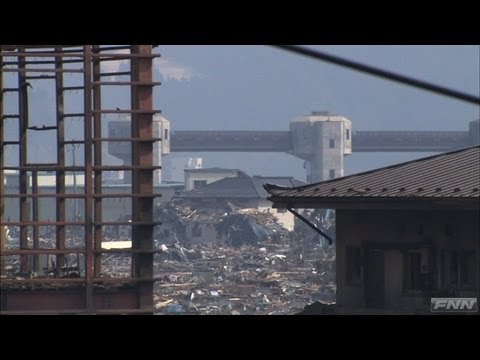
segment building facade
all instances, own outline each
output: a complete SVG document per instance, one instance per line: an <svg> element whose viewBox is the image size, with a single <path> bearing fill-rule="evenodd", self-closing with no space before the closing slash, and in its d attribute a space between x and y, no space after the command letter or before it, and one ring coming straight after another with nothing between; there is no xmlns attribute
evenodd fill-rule
<svg viewBox="0 0 480 360"><path fill-rule="evenodd" d="M431 297L470 297L479 298L480 254L480 146L473 147L302 187L283 190L266 185L275 207L322 208L336 209L336 241L337 311L341 313L368 313L372 312L403 313L429 313Z"/></svg>

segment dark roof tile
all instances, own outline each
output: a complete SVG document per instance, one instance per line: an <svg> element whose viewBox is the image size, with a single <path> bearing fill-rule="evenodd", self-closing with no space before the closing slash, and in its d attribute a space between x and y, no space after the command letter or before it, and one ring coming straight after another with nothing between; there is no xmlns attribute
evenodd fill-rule
<svg viewBox="0 0 480 360"><path fill-rule="evenodd" d="M394 165L344 177L309 185L282 190L275 190L267 188L276 199L292 197L297 198L316 197L321 198L354 197L394 198L407 197L432 198L445 197L480 197L480 145Z"/></svg>

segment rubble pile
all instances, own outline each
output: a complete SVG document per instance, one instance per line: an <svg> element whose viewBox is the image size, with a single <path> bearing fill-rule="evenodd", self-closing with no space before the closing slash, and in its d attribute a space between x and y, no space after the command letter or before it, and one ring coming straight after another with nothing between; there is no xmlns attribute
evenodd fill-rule
<svg viewBox="0 0 480 360"><path fill-rule="evenodd" d="M155 286L155 306L158 313L164 314L296 314L304 309L306 305L319 301L329 304L335 302L334 248L317 245L305 247L305 252L287 242L280 243L270 240L260 245L243 245L236 247L227 246L199 245L192 249L187 249L177 245L170 247L163 253L158 255L155 260L155 273L158 280ZM178 257L179 251L186 256Z"/></svg>
<svg viewBox="0 0 480 360"><path fill-rule="evenodd" d="M198 209L170 204L157 209L155 218L169 225L169 241L165 241L165 229L154 233L155 246L159 251L154 257L154 275L156 279L154 290L154 304L156 314L288 314L331 313L334 307L336 287L335 282L335 245L328 246L324 238L300 221L295 221L295 231L289 231L271 214L252 209L242 209L226 203L225 210L213 212L207 209ZM65 277L84 276L83 257L68 255L65 269L56 268L52 257L46 257L40 274L20 274L19 256L9 256L12 260L8 265L6 278L47 277ZM129 254L105 254L102 258L102 268L100 277L129 277L131 270L131 258ZM303 213L322 230L333 237L334 219L326 212ZM201 242L187 240L187 230L192 232L192 223L206 224L215 230L211 238ZM104 241L123 241L131 239L128 231L120 227L113 228L105 227L104 232ZM83 232L67 229L67 248L80 248L84 246ZM55 248L55 228L40 234L40 248ZM18 231L13 228L9 235L8 248L19 248Z"/></svg>
<svg viewBox="0 0 480 360"><path fill-rule="evenodd" d="M245 244L255 244L272 238L277 239L288 235L289 230L279 223L277 218L269 212L262 212L252 208L243 209L229 202L224 202L217 209L202 208L198 208L182 204L177 204L173 202L168 204L164 204L155 210L155 218L160 220L164 225L168 226L168 238L166 239L164 226L157 227L155 233L155 239L158 239L157 244L161 243L191 243L191 237L187 236L187 229L197 229L200 227L208 227L217 235L207 241L223 242L222 243L234 246L239 246Z"/></svg>

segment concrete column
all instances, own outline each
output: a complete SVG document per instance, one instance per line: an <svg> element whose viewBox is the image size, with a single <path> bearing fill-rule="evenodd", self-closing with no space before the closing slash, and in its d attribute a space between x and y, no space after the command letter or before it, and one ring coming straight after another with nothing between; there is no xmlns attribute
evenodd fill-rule
<svg viewBox="0 0 480 360"><path fill-rule="evenodd" d="M307 171L307 182L314 183L340 177L344 175L344 156L351 153L351 122L347 119L341 116L333 115L326 113L313 113L312 115L299 118L290 124L290 128L292 143L292 154L306 161L305 167Z"/></svg>
<svg viewBox="0 0 480 360"><path fill-rule="evenodd" d="M310 181L314 183L331 179L343 176L344 170L344 122L316 122L313 127L314 135L313 149L310 164Z"/></svg>

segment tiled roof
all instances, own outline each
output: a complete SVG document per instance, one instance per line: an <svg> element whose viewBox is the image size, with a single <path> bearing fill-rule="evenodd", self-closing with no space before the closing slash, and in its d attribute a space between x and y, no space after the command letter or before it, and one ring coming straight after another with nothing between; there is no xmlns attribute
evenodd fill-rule
<svg viewBox="0 0 480 360"><path fill-rule="evenodd" d="M179 197L186 198L212 197L221 198L231 198L235 197L248 198L265 198L269 195L262 186L267 183L272 183L277 185L289 187L303 185L304 183L291 177L263 177L255 176L251 177L243 173L240 177L225 178L207 185L199 189L192 190L184 193Z"/></svg>
<svg viewBox="0 0 480 360"><path fill-rule="evenodd" d="M404 198L480 198L480 145L467 148L407 162L318 183L294 188L284 189L270 185L266 185L266 190L273 195L271 199L277 203L289 199L324 198L322 199L374 198L378 199L389 198L399 199Z"/></svg>

